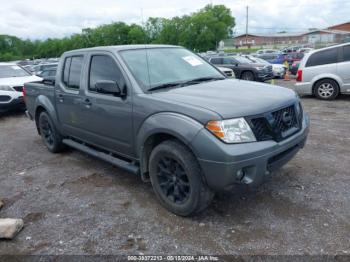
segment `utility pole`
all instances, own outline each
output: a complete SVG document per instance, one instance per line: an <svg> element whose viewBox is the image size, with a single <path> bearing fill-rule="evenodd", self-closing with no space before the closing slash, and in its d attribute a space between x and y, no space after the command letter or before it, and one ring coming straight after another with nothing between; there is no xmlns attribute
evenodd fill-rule
<svg viewBox="0 0 350 262"><path fill-rule="evenodd" d="M246 35L245 39L246 41L245 40L247 47L248 45L248 18L249 10L249 6L247 6L246 9Z"/></svg>

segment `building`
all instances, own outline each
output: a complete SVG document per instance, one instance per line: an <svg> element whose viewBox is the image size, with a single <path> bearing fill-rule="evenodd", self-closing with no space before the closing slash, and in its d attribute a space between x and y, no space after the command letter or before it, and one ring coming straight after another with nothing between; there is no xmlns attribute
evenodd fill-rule
<svg viewBox="0 0 350 262"><path fill-rule="evenodd" d="M344 23L332 26L327 28L327 29L332 30L337 30L346 31L350 32L350 22L346 22L348 23Z"/></svg>
<svg viewBox="0 0 350 262"><path fill-rule="evenodd" d="M323 44L325 45L350 41L350 22L332 26L325 29L318 29L305 32L293 33L285 33L263 34L243 34L236 36L233 40L233 46L239 47L242 46L263 46L267 45L270 46L293 45L297 45L301 44L312 45ZM226 41L225 42L227 47Z"/></svg>

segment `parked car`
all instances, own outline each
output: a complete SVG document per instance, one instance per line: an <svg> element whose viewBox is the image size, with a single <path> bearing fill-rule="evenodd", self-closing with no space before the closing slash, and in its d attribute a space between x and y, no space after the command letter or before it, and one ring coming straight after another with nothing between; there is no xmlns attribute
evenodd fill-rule
<svg viewBox="0 0 350 262"><path fill-rule="evenodd" d="M316 49L313 48L304 47L299 49L298 48L297 52L302 53L307 53L312 51Z"/></svg>
<svg viewBox="0 0 350 262"><path fill-rule="evenodd" d="M236 78L251 81L265 81L269 80L273 78L272 66L264 64L258 63L254 63L250 60L241 56L215 56L209 58L209 62L217 66L230 68L234 71Z"/></svg>
<svg viewBox="0 0 350 262"><path fill-rule="evenodd" d="M295 62L301 61L305 54L304 53L296 52L292 52L287 55L290 66Z"/></svg>
<svg viewBox="0 0 350 262"><path fill-rule="evenodd" d="M294 61L291 66L290 69L290 71L292 75L296 75L299 68L300 62L301 61Z"/></svg>
<svg viewBox="0 0 350 262"><path fill-rule="evenodd" d="M350 43L346 43L344 44L338 45L316 50L306 54L304 58L301 62L297 74L296 91L301 94L315 95L317 98L325 100L331 100L336 98L340 94L350 94Z"/></svg>
<svg viewBox="0 0 350 262"><path fill-rule="evenodd" d="M42 63L44 64L40 64L33 67L33 70L36 75L40 74L42 71L52 68L56 68L58 65L58 63L46 63L48 64Z"/></svg>
<svg viewBox="0 0 350 262"><path fill-rule="evenodd" d="M232 69L223 67L216 67L229 78L235 78L235 75Z"/></svg>
<svg viewBox="0 0 350 262"><path fill-rule="evenodd" d="M274 64L283 64L285 61L287 57L287 56L281 53L272 53L268 54L262 54L257 56L257 57L269 62L269 63Z"/></svg>
<svg viewBox="0 0 350 262"><path fill-rule="evenodd" d="M25 107L22 94L23 86L25 82L37 81L41 81L41 78L32 75L18 65L14 63L0 63L0 112L2 112L17 109L24 109Z"/></svg>
<svg viewBox="0 0 350 262"><path fill-rule="evenodd" d="M26 65L21 67L26 70L28 73L33 74L34 74L34 70L32 65Z"/></svg>
<svg viewBox="0 0 350 262"><path fill-rule="evenodd" d="M56 67L51 67L53 68L46 69L37 74L37 76L38 76L47 80L55 80L57 69Z"/></svg>
<svg viewBox="0 0 350 262"><path fill-rule="evenodd" d="M161 204L173 213L183 216L190 215L205 209L211 201L215 192L232 189L235 184L256 186L262 183L266 174L277 169L286 163L304 146L309 131L309 118L303 111L298 96L290 89L258 83L225 78L216 68L195 54L181 47L160 45L102 47L65 52L60 61L54 86L37 83L25 84L27 115L36 122L37 129L49 151L56 153L61 151L67 145L97 157L141 176L143 181L150 181Z"/></svg>
<svg viewBox="0 0 350 262"><path fill-rule="evenodd" d="M274 77L283 78L286 72L286 68L281 64L272 64L265 60L258 57L256 57L249 55L242 55L252 61L254 63L259 63L269 65L273 66L272 67L273 75Z"/></svg>
<svg viewBox="0 0 350 262"><path fill-rule="evenodd" d="M262 49L260 50L259 50L255 53L259 55L264 54L277 53L280 51L273 49Z"/></svg>

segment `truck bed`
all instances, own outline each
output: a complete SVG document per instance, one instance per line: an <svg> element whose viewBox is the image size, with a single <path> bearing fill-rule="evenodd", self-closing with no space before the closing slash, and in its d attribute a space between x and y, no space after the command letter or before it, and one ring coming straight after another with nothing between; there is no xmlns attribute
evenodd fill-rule
<svg viewBox="0 0 350 262"><path fill-rule="evenodd" d="M54 101L54 85L45 83L41 82L43 81L39 81L37 82L25 83L24 86L26 93L26 99L25 97L27 109L30 116L34 117L35 113L36 103L38 96L44 96L51 100L53 103Z"/></svg>

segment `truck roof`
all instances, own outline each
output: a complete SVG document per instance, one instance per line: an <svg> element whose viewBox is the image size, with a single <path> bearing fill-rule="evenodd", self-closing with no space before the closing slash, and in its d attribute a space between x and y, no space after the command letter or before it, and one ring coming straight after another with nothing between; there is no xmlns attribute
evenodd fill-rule
<svg viewBox="0 0 350 262"><path fill-rule="evenodd" d="M88 48L78 49L65 52L64 54L69 54L77 52L99 51L114 51L127 50L146 49L155 48L174 47L178 47L180 46L170 45L163 45L149 44L145 45L141 44L136 44L138 45L123 45L107 46L103 46Z"/></svg>

